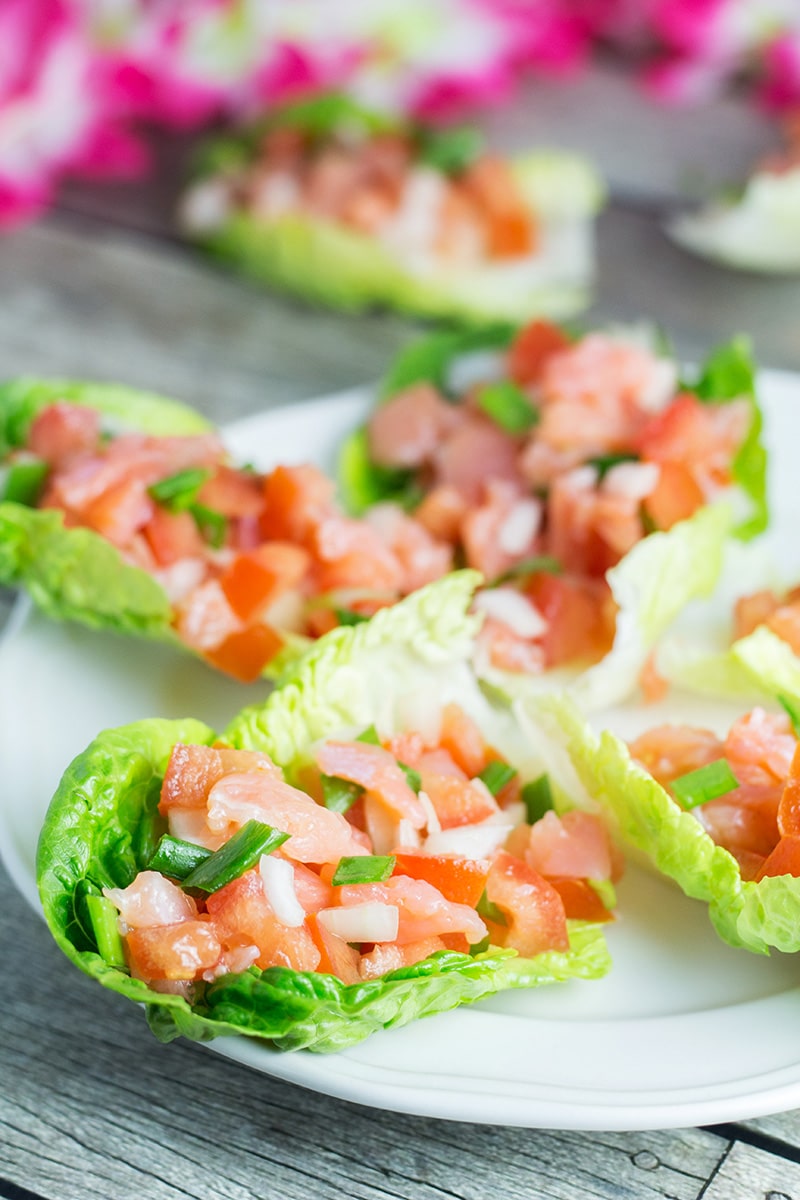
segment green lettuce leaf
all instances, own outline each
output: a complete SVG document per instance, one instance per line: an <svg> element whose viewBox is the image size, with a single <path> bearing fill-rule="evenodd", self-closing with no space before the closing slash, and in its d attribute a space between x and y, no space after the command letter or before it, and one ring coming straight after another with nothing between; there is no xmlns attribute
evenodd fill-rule
<svg viewBox="0 0 800 1200"><path fill-rule="evenodd" d="M786 876L766 878L758 882L743 881L736 859L712 840L692 813L682 810L663 787L632 759L625 743L607 731L597 736L568 697L551 696L528 702L528 715L550 738L556 751L566 755L559 765L569 787L575 774L584 792L572 786L572 795L588 807L601 811L623 845L677 883L686 895L706 903L711 921L724 941L755 953L768 954L772 948L791 953L800 951L800 879Z"/></svg>
<svg viewBox="0 0 800 1200"><path fill-rule="evenodd" d="M333 977L278 968L226 976L209 985L198 985L193 1001L155 991L102 960L85 912L85 898L105 886L126 886L147 863L165 825L156 808L171 747L176 741L210 744L217 736L198 721L148 720L102 733L67 769L47 813L38 846L37 877L45 915L60 947L77 966L114 990L146 1005L151 1028L163 1041L181 1035L202 1041L223 1034L242 1034L268 1039L276 1048L333 1051L355 1043L377 1029L394 1026L511 988L527 987L574 978L597 978L608 970L609 960L601 927L573 922L568 953L547 953L528 960L496 947L475 956L446 951L377 980L347 986ZM339 629L320 641L298 666L289 682L260 708L250 708L231 723L225 739L242 748L267 750L290 776L321 737L355 723L385 722L397 714L392 701L411 699L419 708L426 693L452 674L452 689L434 693L437 704L454 694L474 704L487 705L477 685L465 692L466 664L477 622L466 613L477 577L467 571L430 586L366 624ZM517 739L527 751L527 735L519 729Z"/></svg>

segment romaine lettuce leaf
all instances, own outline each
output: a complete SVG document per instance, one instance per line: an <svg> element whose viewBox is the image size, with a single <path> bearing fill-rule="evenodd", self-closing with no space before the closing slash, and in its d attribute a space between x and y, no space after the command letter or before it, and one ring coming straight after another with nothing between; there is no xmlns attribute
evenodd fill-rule
<svg viewBox="0 0 800 1200"><path fill-rule="evenodd" d="M475 956L445 951L420 964L362 984L345 985L333 977L278 968L227 976L199 988L192 1004L182 997L157 992L101 959L84 911L85 896L107 886L126 886L148 861L164 825L156 807L171 747L177 741L210 744L217 736L200 722L151 720L104 732L67 769L45 819L38 847L37 875L44 912L59 946L76 965L110 988L146 1005L151 1028L164 1041L180 1035L203 1041L222 1034L244 1034L268 1039L276 1048L334 1051L359 1041L375 1030L394 1026L514 987L527 987L574 978L597 978L606 972L610 963L601 927L571 922L569 952L547 953L528 960L496 947ZM233 721L224 737L242 748L267 750L291 774L318 738L352 723L388 719L384 691L424 707L426 691L451 672L456 693L463 700L464 673L476 622L467 612L476 576L464 572L429 587L369 623L340 629L322 640L298 666L291 680L260 709L252 708ZM436 704L449 697L436 691Z"/></svg>
<svg viewBox="0 0 800 1200"><path fill-rule="evenodd" d="M633 760L625 744L608 730L597 736L571 701L563 695L528 701L528 715L568 758L567 783L574 771L585 790L572 789L574 799L603 813L626 849L635 851L660 872L675 881L687 895L708 904L709 917L720 936L731 945L767 955L772 948L785 952L800 952L800 879L786 876L766 878L758 882L744 881L735 858L712 840L692 813L682 810L662 786Z"/></svg>

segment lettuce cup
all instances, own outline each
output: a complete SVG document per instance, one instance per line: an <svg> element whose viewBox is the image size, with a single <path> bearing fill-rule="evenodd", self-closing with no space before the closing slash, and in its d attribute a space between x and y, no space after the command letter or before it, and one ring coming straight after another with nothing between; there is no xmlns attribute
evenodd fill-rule
<svg viewBox="0 0 800 1200"><path fill-rule="evenodd" d="M800 757L799 746L800 704L786 698L784 705L747 709L725 730L665 723L646 730L628 744L607 730L598 735L565 696L539 699L535 716L551 740L551 771L589 811L601 812L624 851L676 882L687 895L705 903L716 931L726 943L765 955L772 949L795 954L800 948Z"/></svg>
<svg viewBox="0 0 800 1200"><path fill-rule="evenodd" d="M336 630L321 640L265 704L244 710L221 736L198 721L148 720L104 732L66 770L40 833L36 874L44 913L57 943L74 963L105 986L145 1004L151 1028L161 1040L240 1034L262 1038L278 1049L338 1050L384 1029L509 989L602 976L609 966L602 925L611 918L619 863L602 819L573 809L569 795L547 776L524 718L485 697L468 663L479 621L467 613L477 578L463 571L424 589L366 623Z"/></svg>
<svg viewBox="0 0 800 1200"><path fill-rule="evenodd" d="M517 321L535 314L569 316L587 305L593 269L593 219L603 200L603 186L591 166L577 155L547 148L509 159L484 152L477 131L467 128L435 129L366 109L344 95L323 95L276 110L251 128L212 143L200 159L198 172L183 198L178 218L185 234L227 263L261 283L352 312L380 304L422 315L470 322Z"/></svg>

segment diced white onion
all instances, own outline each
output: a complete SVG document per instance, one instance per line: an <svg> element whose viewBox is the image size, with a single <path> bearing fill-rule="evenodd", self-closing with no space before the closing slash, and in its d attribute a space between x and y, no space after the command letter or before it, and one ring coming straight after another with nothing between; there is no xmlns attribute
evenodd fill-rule
<svg viewBox="0 0 800 1200"><path fill-rule="evenodd" d="M498 531L498 543L502 551L511 555L520 555L526 552L539 531L542 519L542 504L537 500L532 498L518 501L514 505Z"/></svg>
<svg viewBox="0 0 800 1200"><path fill-rule="evenodd" d="M397 847L410 848L417 849L421 843L421 839L419 831L415 829L411 821L407 818L403 818L398 822L397 833Z"/></svg>
<svg viewBox="0 0 800 1200"><path fill-rule="evenodd" d="M659 464L652 462L621 462L612 467L607 473L601 485L602 491L612 495L624 497L633 501L639 501L649 496L658 483L660 472Z"/></svg>
<svg viewBox="0 0 800 1200"><path fill-rule="evenodd" d="M366 830L372 844L374 854L379 855L389 854L399 843L399 821L391 815L383 805L372 796L366 795L364 803L364 810Z"/></svg>
<svg viewBox="0 0 800 1200"><path fill-rule="evenodd" d="M432 802L430 798L424 790L420 790L418 794L418 798L426 814L426 826L428 834L439 832L441 831L441 825Z"/></svg>
<svg viewBox="0 0 800 1200"><path fill-rule="evenodd" d="M154 576L161 585L172 604L178 603L187 597L204 579L207 569L205 562L199 558L185 558L154 572Z"/></svg>
<svg viewBox="0 0 800 1200"><path fill-rule="evenodd" d="M678 371L677 364L666 358L659 358L654 361L652 365L651 377L647 385L639 391L637 398L639 407L648 412L657 412L664 408L672 399L676 391L678 380Z"/></svg>
<svg viewBox="0 0 800 1200"><path fill-rule="evenodd" d="M569 491L589 491L593 490L598 480L598 469L594 466L586 464L563 474L561 482Z"/></svg>
<svg viewBox="0 0 800 1200"><path fill-rule="evenodd" d="M476 608L506 625L519 637L532 639L541 636L547 629L547 623L535 604L525 595L510 587L499 587L479 592L473 604Z"/></svg>
<svg viewBox="0 0 800 1200"><path fill-rule="evenodd" d="M399 910L397 906L372 901L361 904L324 909L318 913L318 920L328 932L348 942L391 942L397 938L399 927Z"/></svg>
<svg viewBox="0 0 800 1200"><path fill-rule="evenodd" d="M259 870L265 895L279 922L290 927L300 927L304 922L306 913L298 901L294 883L294 868L288 860L265 854L259 860Z"/></svg>
<svg viewBox="0 0 800 1200"><path fill-rule="evenodd" d="M491 818L489 822L453 828L430 835L423 844L424 852L430 854L455 854L470 858L482 858L490 855L504 844L513 827L511 823L494 823Z"/></svg>

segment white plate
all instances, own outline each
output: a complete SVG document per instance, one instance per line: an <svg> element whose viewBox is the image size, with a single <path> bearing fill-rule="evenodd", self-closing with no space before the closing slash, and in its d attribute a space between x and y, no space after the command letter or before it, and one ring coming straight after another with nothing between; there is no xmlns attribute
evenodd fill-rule
<svg viewBox="0 0 800 1200"><path fill-rule="evenodd" d="M723 945L712 931L705 909L659 879L630 868L619 889L621 919L607 933L615 967L606 979L502 995L484 1003L375 1035L359 1046L335 1055L279 1054L249 1039L221 1038L209 1048L267 1073L349 1100L424 1115L481 1122L567 1129L637 1129L704 1124L747 1118L800 1105L800 991L796 960L778 955L766 960ZM0 798L0 850L16 884L38 911L34 879L35 843L44 811L64 766L101 728L147 716L197 716L220 728L242 704L258 699L262 685L246 689L222 678L187 656L147 643L48 622L22 602L0 648L0 758L5 779ZM311 459L330 469L340 437L363 415L370 396L364 390L265 414L228 429L231 450L262 466ZM800 441L800 381L789 374L765 373L762 383L773 462L773 498L780 516L770 540L788 572L796 565L796 448ZM659 710L617 710L610 721L624 732L668 715L723 726L733 713L724 706L673 698Z"/></svg>

